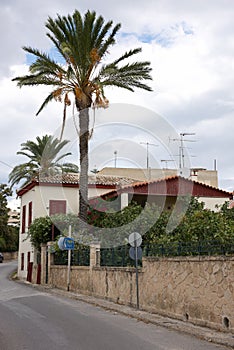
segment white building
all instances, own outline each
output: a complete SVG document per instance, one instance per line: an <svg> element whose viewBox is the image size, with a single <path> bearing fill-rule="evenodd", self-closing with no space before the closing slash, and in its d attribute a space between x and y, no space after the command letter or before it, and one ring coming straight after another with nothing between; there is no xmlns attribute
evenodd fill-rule
<svg viewBox="0 0 234 350"><path fill-rule="evenodd" d="M41 179L34 179L20 189L17 193L21 200L20 210L21 214L20 219L19 249L18 260L18 278L27 279L28 265L31 262L35 262L34 249L28 236L28 229L35 218L61 213L67 214L69 213L78 214L79 202L79 174L71 174L58 175ZM89 179L88 198L98 197L105 193L119 188L120 186L129 184L134 182L134 180L122 177L91 175Z"/></svg>

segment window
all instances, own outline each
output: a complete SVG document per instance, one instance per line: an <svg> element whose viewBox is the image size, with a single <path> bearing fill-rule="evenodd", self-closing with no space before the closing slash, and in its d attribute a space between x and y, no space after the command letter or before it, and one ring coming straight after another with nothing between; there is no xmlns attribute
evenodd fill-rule
<svg viewBox="0 0 234 350"><path fill-rule="evenodd" d="M29 202L28 207L28 228L29 228L32 222L32 202Z"/></svg>
<svg viewBox="0 0 234 350"><path fill-rule="evenodd" d="M22 226L21 233L25 233L26 223L26 205L24 205L22 209Z"/></svg>
<svg viewBox="0 0 234 350"><path fill-rule="evenodd" d="M66 214L66 201L64 200L50 200L49 203L49 215L60 214Z"/></svg>
<svg viewBox="0 0 234 350"><path fill-rule="evenodd" d="M24 269L24 253L21 253L21 271L25 270Z"/></svg>

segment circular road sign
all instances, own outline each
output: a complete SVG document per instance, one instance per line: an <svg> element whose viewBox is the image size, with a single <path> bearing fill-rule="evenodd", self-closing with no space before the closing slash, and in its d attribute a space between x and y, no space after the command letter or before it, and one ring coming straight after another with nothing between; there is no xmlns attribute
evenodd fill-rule
<svg viewBox="0 0 234 350"><path fill-rule="evenodd" d="M133 247L136 247L134 246L139 247L141 245L142 241L142 237L138 232L134 232L130 234L128 240L129 244Z"/></svg>
<svg viewBox="0 0 234 350"><path fill-rule="evenodd" d="M137 247L136 249L134 247L130 247L129 251L129 255L132 260L136 260L136 251L137 249L137 260L141 260L142 258L142 253L143 255L142 249L141 247Z"/></svg>

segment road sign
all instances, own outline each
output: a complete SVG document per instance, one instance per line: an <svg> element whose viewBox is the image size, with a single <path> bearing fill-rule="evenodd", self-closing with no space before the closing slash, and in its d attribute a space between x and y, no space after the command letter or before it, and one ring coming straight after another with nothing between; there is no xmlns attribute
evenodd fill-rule
<svg viewBox="0 0 234 350"><path fill-rule="evenodd" d="M60 237L58 241L58 245L61 250L73 250L74 248L74 239L70 237Z"/></svg>
<svg viewBox="0 0 234 350"><path fill-rule="evenodd" d="M134 232L130 234L128 240L129 244L133 247L136 247L134 246L139 247L141 245L142 241L142 237L138 232Z"/></svg>
<svg viewBox="0 0 234 350"><path fill-rule="evenodd" d="M64 240L63 245L64 243L65 250L73 250L74 248L74 239L70 237L65 237Z"/></svg>
<svg viewBox="0 0 234 350"><path fill-rule="evenodd" d="M137 257L137 260L141 260L142 258L142 248L140 247L134 248L136 247L130 247L129 251L129 255L131 259L136 260Z"/></svg>
<svg viewBox="0 0 234 350"><path fill-rule="evenodd" d="M64 237L60 237L58 241L58 246L60 249L61 250L65 250L64 247Z"/></svg>

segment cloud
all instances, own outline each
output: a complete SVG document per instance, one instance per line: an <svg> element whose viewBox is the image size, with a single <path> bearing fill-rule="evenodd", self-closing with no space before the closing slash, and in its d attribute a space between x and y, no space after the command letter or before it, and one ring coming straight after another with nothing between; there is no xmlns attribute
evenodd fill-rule
<svg viewBox="0 0 234 350"><path fill-rule="evenodd" d="M197 156L191 159L192 165L213 168L213 159L217 158L220 182L221 186L232 188L234 168L232 164L233 134L234 68L233 64L234 48L234 4L232 0L206 0L189 1L181 0L148 1L143 4L140 0L119 1L110 3L106 1L99 2L88 0L79 4L74 0L65 1L59 0L42 0L38 3L27 0L2 0L0 6L1 51L0 56L1 129L0 148L0 181L7 181L8 166L3 163L15 166L20 160L16 153L20 148L21 143L47 133L54 133L60 126L62 115L62 104L52 103L38 117L34 117L48 91L43 88L18 88L10 79L27 71L27 58L21 47L30 46L49 52L52 46L46 35L45 23L49 15L55 17L57 13L66 15L76 8L84 13L87 9L95 10L107 20L113 19L114 23L120 22L122 26L121 31L117 38L117 44L113 46L107 60L111 60L119 56L130 48L142 47L142 52L137 59L151 60L153 81L150 83L154 92L137 91L133 93L116 88L107 90L106 94L111 103L127 103L143 106L159 114L179 132L183 131L196 132L197 143L192 144L191 153ZM114 149L121 148L120 142L105 151L100 163L112 158ZM140 163L144 164L144 151Z"/></svg>

